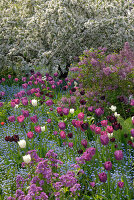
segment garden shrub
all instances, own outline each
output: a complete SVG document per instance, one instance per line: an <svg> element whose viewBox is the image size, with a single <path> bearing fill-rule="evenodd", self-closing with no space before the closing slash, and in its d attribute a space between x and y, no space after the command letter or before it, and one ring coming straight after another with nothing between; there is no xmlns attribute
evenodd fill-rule
<svg viewBox="0 0 134 200"><path fill-rule="evenodd" d="M121 50L119 54L115 53L110 54L106 55L106 48L99 48L96 50L92 49L88 50L85 50L83 55L79 57L80 61L76 63L70 68L70 72L68 78L73 78L79 82L81 86L81 91L83 87L86 91L85 95L90 106L94 106L97 102L101 106L105 107L112 105L117 106L117 111L125 118L132 116L134 111L130 113L130 102L133 97L133 92L134 86L133 88L134 78L134 52L131 50L128 42L126 42L123 49ZM78 89L74 94L78 96L81 96Z"/></svg>
<svg viewBox="0 0 134 200"><path fill-rule="evenodd" d="M98 1L94 2L93 0L88 1L84 0L45 0L38 0L34 1L20 0L13 1L5 0L1 0L0 5L0 69L6 66L12 66L14 70L28 70L30 66L36 66L36 68L46 71L47 67L50 71L56 71L59 65L63 72L66 68L66 65L70 65L75 55L80 55L84 49L95 48L99 46L105 46L111 51L115 50L119 51L120 49L126 41L130 42L131 46L134 47L133 41L134 33L133 25L134 21L133 17L134 11L133 2L130 0L126 1L124 0L120 1L116 0L111 1L107 0Z"/></svg>

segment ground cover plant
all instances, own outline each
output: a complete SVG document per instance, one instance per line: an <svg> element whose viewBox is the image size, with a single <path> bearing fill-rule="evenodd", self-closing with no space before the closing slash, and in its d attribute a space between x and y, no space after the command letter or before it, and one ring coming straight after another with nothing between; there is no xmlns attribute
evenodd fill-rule
<svg viewBox="0 0 134 200"><path fill-rule="evenodd" d="M0 81L0 138L1 142L0 151L0 199L19 200L47 199L54 200L73 199L80 200L93 199L104 200L123 199L130 200L134 198L133 190L134 184L134 156L133 152L134 148L134 114L133 110L134 106L133 89L133 53L126 42L124 49L118 54L112 54L117 58L117 63L110 63L106 60L104 69L108 68L112 75L111 79L105 74L99 73L101 64L107 58L111 59L111 55L105 56L105 49L93 50L85 51L83 56L79 58L73 63L68 77L64 80L59 79L57 71L53 75L48 73L42 74L31 69L30 74L16 77L10 74L3 76ZM122 93L117 93L112 99L112 94L107 88L112 82L112 87L116 86L117 76L119 79L119 87ZM129 68L129 71L125 71L126 78L120 78L118 72L126 69ZM121 104L117 103L118 99L118 95L122 95L127 101ZM100 79L97 73L102 76L102 88L98 87ZM85 59L86 65L82 62L85 58L85 53L89 59L89 66ZM113 73L109 69L113 69L113 65L119 69ZM121 56L121 52L125 53L125 62ZM94 85L89 83L94 78ZM96 71L97 59L99 63ZM92 72L90 75L88 66ZM121 63L118 58L122 58ZM105 86L106 91L102 91ZM128 90L128 84L130 89Z"/></svg>

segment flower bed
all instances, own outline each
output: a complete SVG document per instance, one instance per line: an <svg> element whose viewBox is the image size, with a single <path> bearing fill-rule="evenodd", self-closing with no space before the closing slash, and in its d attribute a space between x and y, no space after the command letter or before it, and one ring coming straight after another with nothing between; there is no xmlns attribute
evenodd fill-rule
<svg viewBox="0 0 134 200"><path fill-rule="evenodd" d="M133 199L133 152L134 144L133 140L134 134L134 122L133 111L134 101L133 96L127 103L127 109L129 109L129 115L126 111L126 107L122 105L123 112L120 113L120 105L114 104L114 100L111 102L104 101L104 94L100 93L94 93L95 83L91 90L89 95L89 88L82 86L82 72L79 80L75 77L71 77L71 73L64 81L58 79L58 72L53 75L46 73L44 77L39 71L35 73L32 69L30 76L16 77L9 76L1 78L0 85L0 132L1 136L0 159L0 183L1 189L0 191L1 199L15 200L52 199L60 200L65 199L76 199L80 200L91 199ZM86 64L82 64L83 68L81 67L74 68L71 70L79 72L83 70ZM126 82L122 91L126 91L128 86ZM130 97L132 89L126 94L126 98ZM98 80L97 75L94 73L94 79ZM107 89L105 94L111 95ZM87 72L85 70L84 79L85 80ZM131 74L129 83L131 88ZM97 102L100 97L101 95L101 101ZM19 85L22 80L22 86ZM95 61L91 64L94 66ZM113 80L113 87L115 82ZM121 114L125 112L125 115ZM105 81L103 87L106 83Z"/></svg>

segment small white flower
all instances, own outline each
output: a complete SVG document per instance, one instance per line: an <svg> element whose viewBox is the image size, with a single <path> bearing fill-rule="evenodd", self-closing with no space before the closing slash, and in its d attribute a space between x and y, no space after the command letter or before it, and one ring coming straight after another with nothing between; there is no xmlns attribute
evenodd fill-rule
<svg viewBox="0 0 134 200"><path fill-rule="evenodd" d="M110 108L110 110L114 111L112 112L116 111L116 109L117 107L112 105Z"/></svg>
<svg viewBox="0 0 134 200"><path fill-rule="evenodd" d="M18 108L20 106L16 105L15 106L14 108Z"/></svg>
<svg viewBox="0 0 134 200"><path fill-rule="evenodd" d="M31 158L30 154L23 156L23 161L28 164L29 163L31 162Z"/></svg>
<svg viewBox="0 0 134 200"><path fill-rule="evenodd" d="M31 99L31 102L33 106L37 106L37 100L33 99L32 101Z"/></svg>
<svg viewBox="0 0 134 200"><path fill-rule="evenodd" d="M42 80L45 81L46 80L46 76L42 77Z"/></svg>
<svg viewBox="0 0 134 200"><path fill-rule="evenodd" d="M132 116L132 120L134 120L134 116Z"/></svg>
<svg viewBox="0 0 134 200"><path fill-rule="evenodd" d="M75 88L78 84L75 80L74 83Z"/></svg>
<svg viewBox="0 0 134 200"><path fill-rule="evenodd" d="M74 108L70 109L70 113L73 114L74 114L74 109L72 109Z"/></svg>
<svg viewBox="0 0 134 200"><path fill-rule="evenodd" d="M115 117L119 117L120 115L120 113L119 115L116 111L114 114Z"/></svg>
<svg viewBox="0 0 134 200"><path fill-rule="evenodd" d="M133 141L133 137L130 137L132 141Z"/></svg>
<svg viewBox="0 0 134 200"><path fill-rule="evenodd" d="M107 133L107 134L110 139L113 135L113 133Z"/></svg>
<svg viewBox="0 0 134 200"><path fill-rule="evenodd" d="M21 140L19 141L18 142L18 143L20 147L21 148L25 148L26 146L26 141L25 140Z"/></svg>
<svg viewBox="0 0 134 200"><path fill-rule="evenodd" d="M42 128L41 126L41 131L44 132L45 130L45 126L43 126Z"/></svg>

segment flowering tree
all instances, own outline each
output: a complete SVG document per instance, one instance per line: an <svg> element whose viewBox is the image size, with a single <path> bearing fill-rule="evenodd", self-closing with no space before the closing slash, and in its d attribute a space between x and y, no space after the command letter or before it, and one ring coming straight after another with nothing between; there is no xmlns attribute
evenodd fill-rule
<svg viewBox="0 0 134 200"><path fill-rule="evenodd" d="M104 46L110 50L119 49L123 46L124 42L127 41L133 46L134 46L132 42L134 34L133 23L134 9L132 0L94 0L50 0L1 0L0 5L0 68L7 66L12 66L14 70L21 69L29 69L30 66L44 66L43 70L49 69L50 71L54 71L60 66L62 70L65 70L66 66L72 62L74 56L81 54L83 50L93 47Z"/></svg>

